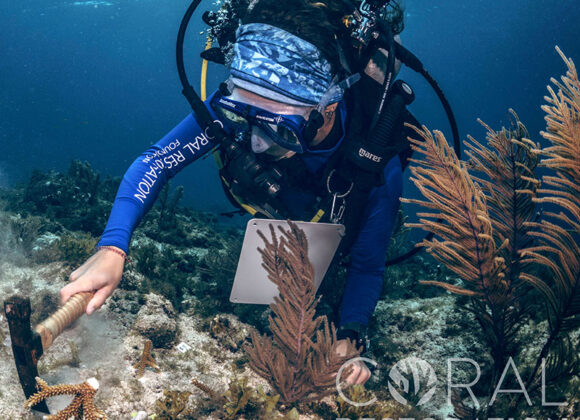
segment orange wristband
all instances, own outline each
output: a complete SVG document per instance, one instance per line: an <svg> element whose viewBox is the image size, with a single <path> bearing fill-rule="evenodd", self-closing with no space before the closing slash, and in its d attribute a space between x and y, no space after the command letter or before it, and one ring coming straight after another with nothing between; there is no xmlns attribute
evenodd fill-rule
<svg viewBox="0 0 580 420"><path fill-rule="evenodd" d="M97 252L102 249L106 249L115 253L123 257L127 262L131 262L130 258L129 258L125 252L112 246L98 246L96 250Z"/></svg>

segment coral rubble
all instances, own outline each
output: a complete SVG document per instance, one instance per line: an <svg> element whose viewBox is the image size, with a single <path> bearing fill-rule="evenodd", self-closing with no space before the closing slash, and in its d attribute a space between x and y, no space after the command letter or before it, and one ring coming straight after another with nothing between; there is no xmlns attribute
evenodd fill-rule
<svg viewBox="0 0 580 420"><path fill-rule="evenodd" d="M155 348L171 348L178 333L177 322L177 315L171 303L161 295L154 293L150 293L145 296L145 303L140 309L138 313L133 327L135 331L152 341Z"/></svg>

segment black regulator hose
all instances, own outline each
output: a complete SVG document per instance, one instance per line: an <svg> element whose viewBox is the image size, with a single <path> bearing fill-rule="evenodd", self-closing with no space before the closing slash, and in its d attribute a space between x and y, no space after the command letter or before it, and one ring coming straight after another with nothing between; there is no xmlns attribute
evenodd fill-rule
<svg viewBox="0 0 580 420"><path fill-rule="evenodd" d="M395 53L398 59L408 67L422 75L427 81L436 93L445 110L448 119L450 124L454 141L454 150L458 158L461 159L461 146L457 124L450 105L441 89L433 77L427 72L422 63L414 54L400 44L395 43ZM417 246L404 254L387 261L384 266L390 266L395 265L410 258L422 250L422 248ZM430 241L434 236L434 232L430 232L424 237L423 241ZM443 220L439 219L439 223Z"/></svg>
<svg viewBox="0 0 580 420"><path fill-rule="evenodd" d="M381 29L380 37L378 41L379 46L383 47L388 51L387 60L387 65L384 79L381 90L381 97L379 103L377 104L373 119L370 126L372 131L378 122L383 112L383 108L387 102L387 100L391 87L394 76L395 68L395 55L396 57L394 35L390 26L379 20L379 25Z"/></svg>
<svg viewBox="0 0 580 420"><path fill-rule="evenodd" d="M395 53L396 57L404 64L408 67L422 75L436 93L445 111L450 124L454 142L454 150L458 158L461 159L461 146L457 123L450 105L442 90L436 81L427 71L420 60L410 51L399 43L394 43Z"/></svg>
<svg viewBox="0 0 580 420"><path fill-rule="evenodd" d="M193 0L183 17L179 28L176 45L176 57L178 74L183 88L182 93L185 97L193 110L196 117L200 119L201 124L207 127L211 130L214 126L213 131L218 131L219 126L213 122L212 118L204 103L189 82L185 70L183 56L183 47L186 30L193 14L201 2L201 0ZM213 135L219 133L210 133Z"/></svg>

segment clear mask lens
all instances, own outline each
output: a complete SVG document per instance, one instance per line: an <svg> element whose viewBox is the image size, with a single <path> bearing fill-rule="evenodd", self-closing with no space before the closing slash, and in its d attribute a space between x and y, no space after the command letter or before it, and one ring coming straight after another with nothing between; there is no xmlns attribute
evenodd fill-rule
<svg viewBox="0 0 580 420"><path fill-rule="evenodd" d="M263 130L256 126L253 126L251 132L251 147L253 152L261 155L271 160L277 160L281 158L290 156L295 153L281 146L271 139L271 137Z"/></svg>
<svg viewBox="0 0 580 420"><path fill-rule="evenodd" d="M294 131L283 125L276 125L268 124L272 129L276 133L289 144L296 145L300 145L300 139Z"/></svg>
<svg viewBox="0 0 580 420"><path fill-rule="evenodd" d="M221 107L217 109L219 110L219 112L228 120L232 123L238 125L247 125L248 121L243 117L227 109Z"/></svg>
<svg viewBox="0 0 580 420"><path fill-rule="evenodd" d="M258 126L253 126L251 132L251 147L253 152L258 154L266 152L269 149L275 144L273 140L262 130Z"/></svg>

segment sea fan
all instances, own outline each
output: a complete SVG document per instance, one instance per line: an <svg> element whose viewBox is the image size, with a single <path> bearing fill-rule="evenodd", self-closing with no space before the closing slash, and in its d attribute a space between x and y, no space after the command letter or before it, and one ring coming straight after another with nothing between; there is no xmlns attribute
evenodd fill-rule
<svg viewBox="0 0 580 420"><path fill-rule="evenodd" d="M543 150L529 140L527 132L513 111L515 123L512 129L496 132L486 125L488 146L484 146L471 137L467 143L469 162L462 162L455 155L440 132L435 132L435 137L425 128L414 128L422 140L411 140L413 149L423 155L412 168L413 180L426 200L403 200L435 211L428 213L419 213L420 221L411 225L435 233L435 239L420 244L462 278L462 285L443 282L422 282L443 287L451 292L471 296L471 307L486 335L495 364L492 381L493 387L508 357L516 352L515 335L526 315L524 296L531 286L538 290L547 303L549 326L548 337L526 382L528 392L538 385L538 370L545 361L547 381L563 376L577 374L580 369L577 350L579 343L569 344L570 332L580 326L580 87L574 63L558 50L569 70L560 82L551 79L559 93L549 86L548 104L541 108L546 112L547 131L542 134L552 145ZM542 178L543 189L534 174L540 154L548 157L539 164L552 173ZM536 204L544 205L543 219L538 222L535 209ZM521 394L509 404L513 415L521 400ZM546 279L537 275L542 269L553 274Z"/></svg>
<svg viewBox="0 0 580 420"><path fill-rule="evenodd" d="M266 245L264 249L260 249L262 256L262 265L268 273L268 278L278 286L279 294L270 306L274 315L269 317L270 327L273 337L252 333L252 344L245 347L250 359L250 365L254 371L267 380L281 396L280 400L285 403L302 402L319 399L335 391L335 376L342 364L360 353L355 348L354 343L349 341L348 348L344 356L339 356L336 350L337 342L334 326L328 322L325 316L315 316L315 311L318 300L315 296L313 267L308 258L308 246L305 234L296 224L289 222L289 230L280 229L283 237L278 238L271 224L271 241L259 232ZM349 368L343 377L348 377Z"/></svg>
<svg viewBox="0 0 580 420"><path fill-rule="evenodd" d="M538 146L531 141L527 130L514 111L509 110L513 117L511 128L497 131L479 120L487 130L487 148L470 136L466 144L471 176L480 186L485 195L496 246L502 244L499 252L505 263L503 274L507 287L504 304L492 306L491 317L487 314L485 300L475 299L470 303L476 308L475 314L491 342L492 355L497 366L502 368L509 357L517 352L515 340L517 333L533 307L522 302L530 288L519 278L522 271L530 269L530 263L524 263L521 251L535 244L535 238L529 234L532 228L528 225L536 219L536 208L534 200L540 183L534 174L539 161Z"/></svg>
<svg viewBox="0 0 580 420"><path fill-rule="evenodd" d="M551 205L554 210L545 212L542 222L531 222L527 225L534 230L530 234L538 238L540 243L523 251L524 262L538 264L547 268L552 275L548 278L542 279L531 273L522 273L521 278L535 287L544 297L548 307L549 337L542 350L535 367L528 379L528 384L537 383L536 375L543 358L549 356L547 380L553 379L560 375L578 373L580 369L577 350L580 343L568 344L569 332L580 327L580 83L574 62L565 56L560 49L556 48L568 68L566 75L562 76L561 82L551 79L558 92L548 85L549 96L544 97L548 104L541 107L546 113L547 131L541 134L552 144L540 152L545 156L540 165L551 172L542 179L544 187L538 190L539 197L534 199L535 202Z"/></svg>
<svg viewBox="0 0 580 420"><path fill-rule="evenodd" d="M459 160L440 132L435 132L435 137L425 128L416 130L423 140L411 140L415 151L423 154L422 159L413 161L419 165L411 168L413 180L427 201L405 199L404 201L432 209L437 213L419 213L420 222L409 226L420 227L436 234L435 238L421 243L436 258L457 274L464 283L460 285L445 282L427 281L421 283L440 286L454 293L471 296L470 306L465 308L473 312L484 332L494 360L492 384L499 377L507 359L515 353L515 336L524 318L519 303L525 293L519 278L520 259L517 254L522 245L529 243L522 225L533 217L533 202L529 194L518 192L522 187L532 191L537 183L532 174L536 161L530 147L530 141L524 138L525 128L516 118L515 129L496 132L488 127L488 149L472 138L467 144L471 161L467 163ZM470 169L481 176L477 177L470 175Z"/></svg>
<svg viewBox="0 0 580 420"><path fill-rule="evenodd" d="M403 199L403 202L417 204L437 212L434 213L419 213L420 222L406 225L410 227L419 227L434 233L438 238L420 243L438 260L446 265L464 281L463 286L440 282L425 282L443 287L451 292L464 295L483 297L493 303L500 303L505 300L506 285L504 279L504 261L500 254L493 238L493 231L484 193L469 175L466 164L458 159L441 132L435 131L435 138L426 127L420 129L413 127L423 140L410 139L414 151L423 155L421 159L411 159L418 165L411 168L413 176L412 180L427 200Z"/></svg>

